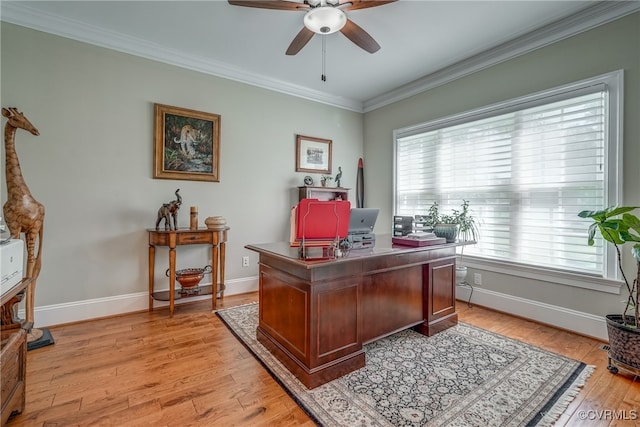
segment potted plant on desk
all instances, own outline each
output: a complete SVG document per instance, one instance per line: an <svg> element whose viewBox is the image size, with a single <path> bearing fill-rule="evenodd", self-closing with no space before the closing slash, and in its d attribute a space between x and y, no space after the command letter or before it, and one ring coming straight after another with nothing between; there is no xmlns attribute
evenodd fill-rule
<svg viewBox="0 0 640 427"><path fill-rule="evenodd" d="M431 206L426 217L428 224L432 226L435 234L439 237L445 237L448 243L452 243L456 241L465 242L477 241L479 236L478 222L475 217L471 215L469 207L469 201L463 199L461 210L453 209L451 214L439 214L438 203L434 202ZM460 284L466 279L467 271L467 267L463 265L463 258L464 246L461 246L461 253L460 264L456 266L456 283Z"/></svg>
<svg viewBox="0 0 640 427"><path fill-rule="evenodd" d="M637 216L630 213L638 207L623 207L612 207L597 211L582 211L577 215L582 218L589 218L593 221L588 230L588 245L593 245L595 234L599 231L604 240L614 245L617 255L618 267L627 289L628 295L624 303L624 309L621 314L610 314L605 316L609 338L609 361L608 368L611 372L618 373L618 367L640 375L640 290L639 286L640 278L640 220ZM631 251L636 265L635 277L631 283L622 266L621 247L627 243L633 244ZM633 309L633 316L627 313Z"/></svg>

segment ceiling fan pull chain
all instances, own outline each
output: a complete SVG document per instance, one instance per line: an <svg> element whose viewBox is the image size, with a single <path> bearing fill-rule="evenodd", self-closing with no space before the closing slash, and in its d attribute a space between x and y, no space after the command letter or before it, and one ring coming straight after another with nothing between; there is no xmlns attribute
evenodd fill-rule
<svg viewBox="0 0 640 427"><path fill-rule="evenodd" d="M322 34L322 71L321 80L326 83L326 36Z"/></svg>

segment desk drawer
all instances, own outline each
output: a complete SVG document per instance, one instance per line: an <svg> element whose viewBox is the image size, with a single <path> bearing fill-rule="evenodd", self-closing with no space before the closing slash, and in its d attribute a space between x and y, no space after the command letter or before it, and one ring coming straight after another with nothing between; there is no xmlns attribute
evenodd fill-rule
<svg viewBox="0 0 640 427"><path fill-rule="evenodd" d="M426 264L435 260L455 258L455 247L443 248L404 252L386 256L368 258L363 261L363 272L383 271L387 269L391 269L409 265Z"/></svg>
<svg viewBox="0 0 640 427"><path fill-rule="evenodd" d="M2 421L2 426L13 411L21 412L24 408L25 379L26 371L26 332L22 329L18 329L7 338L3 339L1 347L0 358L1 378L0 385L1 409L0 414Z"/></svg>
<svg viewBox="0 0 640 427"><path fill-rule="evenodd" d="M200 244L213 243L213 236L212 232L201 232L196 231L192 232L183 232L177 233L177 245L192 244Z"/></svg>
<svg viewBox="0 0 640 427"><path fill-rule="evenodd" d="M428 257L423 252L413 252L411 253L405 253L388 256L371 258L372 259L366 259L363 263L363 271L368 272L382 270L419 263L424 263L428 261Z"/></svg>
<svg viewBox="0 0 640 427"><path fill-rule="evenodd" d="M177 232L170 231L164 232L149 232L149 244L156 246L172 246L172 241L176 245L203 244L213 244L213 231L203 230L185 231L181 230Z"/></svg>

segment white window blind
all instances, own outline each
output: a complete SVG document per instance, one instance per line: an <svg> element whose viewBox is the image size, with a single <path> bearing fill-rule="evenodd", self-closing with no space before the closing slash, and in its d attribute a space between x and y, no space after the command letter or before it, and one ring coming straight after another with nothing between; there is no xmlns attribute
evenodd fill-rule
<svg viewBox="0 0 640 427"><path fill-rule="evenodd" d="M608 175L616 175L608 162L608 88L600 84L549 94L522 102L513 102L487 113L458 117L395 133L395 215L425 215L433 202L438 202L441 213L449 213L452 208L459 209L463 199L469 201L472 215L480 220L480 236L478 244L465 248L465 254L491 259L539 267L546 267L607 277L615 274L607 270L606 248L601 241L590 247L586 243L586 224L576 214L583 209L602 209L611 201Z"/></svg>

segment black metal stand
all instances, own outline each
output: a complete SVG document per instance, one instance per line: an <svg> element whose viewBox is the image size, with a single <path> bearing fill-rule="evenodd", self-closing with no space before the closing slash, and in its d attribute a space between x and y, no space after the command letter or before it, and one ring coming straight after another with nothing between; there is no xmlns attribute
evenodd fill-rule
<svg viewBox="0 0 640 427"><path fill-rule="evenodd" d="M611 373L616 374L619 372L619 368L635 376L640 376L640 369L631 366L624 363L613 358L609 354L608 359L608 364L607 368Z"/></svg>
<svg viewBox="0 0 640 427"><path fill-rule="evenodd" d="M467 302L469 308L470 307L471 309L472 305L471 302L471 298L473 294L474 289L472 285L466 281L462 281L456 286L464 286L470 288L471 291Z"/></svg>
<svg viewBox="0 0 640 427"><path fill-rule="evenodd" d="M32 350L44 347L49 345L53 345L55 342L48 328L39 328L44 334L38 339L27 343L27 350Z"/></svg>

